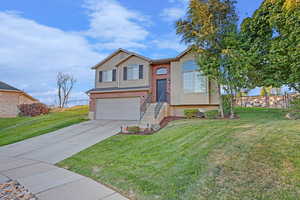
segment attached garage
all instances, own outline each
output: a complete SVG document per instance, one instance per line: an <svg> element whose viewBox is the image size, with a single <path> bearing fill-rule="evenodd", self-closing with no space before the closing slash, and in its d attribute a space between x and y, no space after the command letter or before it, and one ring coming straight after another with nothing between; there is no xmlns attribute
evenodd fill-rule
<svg viewBox="0 0 300 200"><path fill-rule="evenodd" d="M137 98L113 98L97 99L96 102L96 119L117 120L139 120L140 118L140 98L136 97Z"/></svg>

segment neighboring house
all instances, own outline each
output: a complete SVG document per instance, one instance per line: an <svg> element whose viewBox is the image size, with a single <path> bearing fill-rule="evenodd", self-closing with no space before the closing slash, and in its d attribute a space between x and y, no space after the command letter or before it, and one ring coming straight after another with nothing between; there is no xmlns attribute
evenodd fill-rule
<svg viewBox="0 0 300 200"><path fill-rule="evenodd" d="M5 83L0 81L0 117L15 117L18 115L19 111L18 109L18 105L23 104L30 104L38 101L29 95L22 91Z"/></svg>
<svg viewBox="0 0 300 200"><path fill-rule="evenodd" d="M215 82L209 80L199 72L199 68L196 63L194 56L189 48L174 58L155 60L139 55L139 54L122 49L116 51L91 69L95 69L95 88L88 91L90 98L90 119L97 119L126 120L140 120L145 124L158 124L164 117L171 116L183 116L183 110L195 108L204 111L210 109L215 109L219 105L217 86Z"/></svg>

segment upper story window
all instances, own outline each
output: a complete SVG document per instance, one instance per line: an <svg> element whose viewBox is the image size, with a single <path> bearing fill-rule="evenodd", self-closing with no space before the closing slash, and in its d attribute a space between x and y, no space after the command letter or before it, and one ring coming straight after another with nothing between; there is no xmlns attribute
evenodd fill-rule
<svg viewBox="0 0 300 200"><path fill-rule="evenodd" d="M191 93L205 93L207 89L207 80L205 76L199 71L199 67L198 66L194 60L191 60L184 62L182 66L183 86L184 92Z"/></svg>
<svg viewBox="0 0 300 200"><path fill-rule="evenodd" d="M168 72L167 68L160 68L156 70L156 74L159 75L164 75L168 73Z"/></svg>
<svg viewBox="0 0 300 200"><path fill-rule="evenodd" d="M143 79L143 65L133 64L129 65L128 66L123 68L123 80L136 80Z"/></svg>
<svg viewBox="0 0 300 200"><path fill-rule="evenodd" d="M99 71L99 82L111 82L116 81L116 69L112 69L114 70Z"/></svg>

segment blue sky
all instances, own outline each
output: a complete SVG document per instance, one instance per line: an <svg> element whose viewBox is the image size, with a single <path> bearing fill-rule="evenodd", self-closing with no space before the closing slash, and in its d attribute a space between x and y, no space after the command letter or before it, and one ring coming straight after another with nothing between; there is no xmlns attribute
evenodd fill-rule
<svg viewBox="0 0 300 200"><path fill-rule="evenodd" d="M30 0L23 1L16 0L2 0L0 6L0 80L4 81L27 92L35 97L48 104L54 104L56 92L55 81L57 72L71 72L77 80L72 99L86 99L85 91L93 87L94 72L89 68L118 48L122 47L142 54L151 58L161 58L175 56L186 48L175 34L174 22L184 15L188 0L153 0L149 1L133 0ZM241 19L252 14L261 4L262 0L238 0L237 9Z"/></svg>

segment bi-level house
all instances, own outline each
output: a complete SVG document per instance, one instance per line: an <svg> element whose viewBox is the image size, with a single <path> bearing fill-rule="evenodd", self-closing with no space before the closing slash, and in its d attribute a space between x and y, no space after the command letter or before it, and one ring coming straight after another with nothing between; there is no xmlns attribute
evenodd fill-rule
<svg viewBox="0 0 300 200"><path fill-rule="evenodd" d="M137 120L149 124L159 123L164 117L171 116L182 116L185 109L196 108L203 111L210 109L214 109L219 105L217 87L216 83L207 79L200 71L195 61L195 58L190 48L173 58L154 60L132 52L120 48L91 69L95 69L95 88L88 91L90 98L90 112L89 114L91 119L128 120Z"/></svg>

